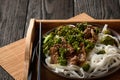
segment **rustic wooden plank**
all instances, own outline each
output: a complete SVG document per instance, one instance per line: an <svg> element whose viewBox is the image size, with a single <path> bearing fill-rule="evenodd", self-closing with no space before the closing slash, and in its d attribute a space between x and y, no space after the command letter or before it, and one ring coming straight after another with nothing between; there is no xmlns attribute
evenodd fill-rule
<svg viewBox="0 0 120 80"><path fill-rule="evenodd" d="M24 27L26 20L25 22L26 18L26 12L27 8L28 0L11 0L13 1L9 0L0 0L0 46L2 46L17 40L21 38L23 38Z"/></svg>
<svg viewBox="0 0 120 80"><path fill-rule="evenodd" d="M59 0L61 1L55 0L29 0L29 2L27 14L27 18L26 22L25 31L24 35L26 35L27 30L29 25L28 25L30 21L31 18L42 19L67 19L71 17L72 17L74 12L73 13L74 9L73 11L73 4L74 6L73 0L68 1L70 0Z"/></svg>
<svg viewBox="0 0 120 80"><path fill-rule="evenodd" d="M25 31L24 35L26 35L26 34L29 24L31 18L40 19L42 18L42 0L29 0L29 2L27 14L27 18L26 22Z"/></svg>
<svg viewBox="0 0 120 80"><path fill-rule="evenodd" d="M74 7L75 15L80 13L85 12L91 16L97 19L119 19L120 17L119 13L120 15L120 0L74 0Z"/></svg>
<svg viewBox="0 0 120 80"><path fill-rule="evenodd" d="M67 19L73 16L74 15L73 12L74 14L73 5L74 5L73 0L42 0L42 18L45 19Z"/></svg>

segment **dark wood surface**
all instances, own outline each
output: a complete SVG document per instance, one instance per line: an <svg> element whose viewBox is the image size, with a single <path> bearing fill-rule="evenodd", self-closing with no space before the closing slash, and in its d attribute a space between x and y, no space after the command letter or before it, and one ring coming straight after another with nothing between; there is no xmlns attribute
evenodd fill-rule
<svg viewBox="0 0 120 80"><path fill-rule="evenodd" d="M29 21L31 18L44 19L67 19L78 14L85 12L89 15L93 17L93 18L100 19L120 19L120 0L0 0L0 47L1 47L15 41L20 39L24 37L26 34L27 29L28 27Z"/></svg>
<svg viewBox="0 0 120 80"><path fill-rule="evenodd" d="M4 46L10 43L20 39L26 36L26 34L28 27L29 21L31 18L42 19L67 19L74 16L84 12L93 17L93 18L100 19L120 19L120 0L0 0L0 47ZM112 78L108 78L107 80L115 80ZM115 73L117 75L116 77L118 77L118 75L119 74ZM105 79L102 80L106 80L106 78ZM115 75L113 76L115 77Z"/></svg>
<svg viewBox="0 0 120 80"><path fill-rule="evenodd" d="M15 80L4 68L3 69L1 65L0 67L0 80Z"/></svg>

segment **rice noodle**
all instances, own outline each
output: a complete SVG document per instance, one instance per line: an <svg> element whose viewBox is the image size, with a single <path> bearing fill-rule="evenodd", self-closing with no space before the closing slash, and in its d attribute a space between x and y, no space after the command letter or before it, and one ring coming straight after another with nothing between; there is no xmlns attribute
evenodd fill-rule
<svg viewBox="0 0 120 80"><path fill-rule="evenodd" d="M119 47L114 46L110 45L108 45L100 44L99 41L100 39L106 36L110 36L112 38L116 41L118 46L120 46L119 40L115 37L112 36L112 35L101 33L99 33L98 37L98 41L93 49L89 54L87 58L87 60L90 64L90 68L89 71L85 72L81 67L74 65L60 66L62 65L56 64L51 64L50 62L50 58L48 55L45 60L45 61L48 66L53 69L53 71L57 73L61 73L67 76L68 74L71 77L79 78L92 77L101 76L108 72L111 68L114 68L120 66L120 51ZM101 50L105 50L105 54L96 54L96 53ZM105 25L102 31L102 32L107 29L107 25ZM69 26L73 26L73 27L75 26L71 25Z"/></svg>

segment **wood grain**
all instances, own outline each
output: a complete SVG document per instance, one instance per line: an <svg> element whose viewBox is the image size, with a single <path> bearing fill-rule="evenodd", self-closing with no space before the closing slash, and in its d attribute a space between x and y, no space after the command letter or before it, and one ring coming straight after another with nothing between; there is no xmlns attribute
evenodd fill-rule
<svg viewBox="0 0 120 80"><path fill-rule="evenodd" d="M17 40L21 38L23 38L24 27L26 20L25 22L26 16L26 12L27 8L28 0L11 0L13 1L9 0L0 0L0 46L2 46Z"/></svg>
<svg viewBox="0 0 120 80"><path fill-rule="evenodd" d="M42 18L45 19L67 19L73 16L74 13L73 6L74 5L73 0L42 0Z"/></svg>
<svg viewBox="0 0 120 80"><path fill-rule="evenodd" d="M59 0L61 1L57 0L29 0L28 10L27 13L27 17L25 29L24 35L26 35L27 29L28 29L28 25L30 21L31 18L42 19L67 19L73 16L74 11L73 8L73 3L74 5L73 0Z"/></svg>
<svg viewBox="0 0 120 80"><path fill-rule="evenodd" d="M66 19L76 15L80 13L85 12L91 16L97 19L116 19L120 18L120 0L11 0L13 1L7 0L0 0L0 46L3 46L19 39L24 37L25 34L26 36L26 30L27 32L29 22L31 18L44 19Z"/></svg>
<svg viewBox="0 0 120 80"><path fill-rule="evenodd" d="M24 35L26 35L27 31L30 21L31 18L40 19L42 18L42 0L29 0L28 9L26 17L27 16L26 22Z"/></svg>
<svg viewBox="0 0 120 80"><path fill-rule="evenodd" d="M0 68L0 80L16 80L8 73L7 72L1 65Z"/></svg>
<svg viewBox="0 0 120 80"><path fill-rule="evenodd" d="M24 72L24 64L25 50L25 39L22 39L18 41L8 45L4 47L0 48L0 64L9 74L15 78L15 80L23 80Z"/></svg>
<svg viewBox="0 0 120 80"><path fill-rule="evenodd" d="M120 0L0 0L0 47L1 47L12 42L24 37L24 36L26 33L28 27L29 21L30 18L45 19L66 19L79 14L83 12L85 12L91 16L97 19L116 19L120 18ZM13 76L18 80L22 79L23 73L23 68L19 69L21 67L23 67L24 62L23 64L24 50L24 40L22 40L19 45L18 43L15 44L9 44L11 45L6 47L0 48L0 50L0 65L4 65L2 66ZM119 74L119 70L118 72L111 76L115 77L113 78L111 77L106 80L109 80L114 80L114 78L118 80L120 79ZM13 66L15 59L17 64L18 65ZM15 51L19 48L20 49L19 52ZM15 55L15 58L11 55L17 54L19 55ZM16 72L15 73L12 69L16 70ZM80 19L82 17L80 17L76 19ZM10 60L13 63L9 63ZM12 50L8 51L10 47L10 49ZM2 59L5 58L6 60ZM13 65L10 67L8 66ZM5 62L3 63L1 63L1 62ZM105 78L104 80L105 80L107 79ZM8 58L8 62L7 60ZM5 53L6 52L8 53ZM10 58L11 57L11 60ZM22 63L19 63L20 62ZM20 70L17 70L18 69Z"/></svg>
<svg viewBox="0 0 120 80"><path fill-rule="evenodd" d="M75 15L80 13L85 12L91 16L97 19L119 19L120 17L119 13L120 15L120 0L74 0L74 11Z"/></svg>

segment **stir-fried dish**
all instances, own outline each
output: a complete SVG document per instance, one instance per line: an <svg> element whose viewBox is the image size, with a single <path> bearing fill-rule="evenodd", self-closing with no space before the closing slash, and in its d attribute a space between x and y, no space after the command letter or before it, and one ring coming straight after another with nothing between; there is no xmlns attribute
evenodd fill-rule
<svg viewBox="0 0 120 80"><path fill-rule="evenodd" d="M120 65L120 58L119 41L116 36L112 35L113 34L107 27L107 25L104 26L103 29L99 27L96 25L90 25L86 23L76 23L78 24L68 25L62 25L58 27L54 30L48 34L44 36L43 47L43 52L46 56L46 64L50 67L57 73L61 73L67 76L81 78L96 76L98 76L107 72L109 69L114 67Z"/></svg>

